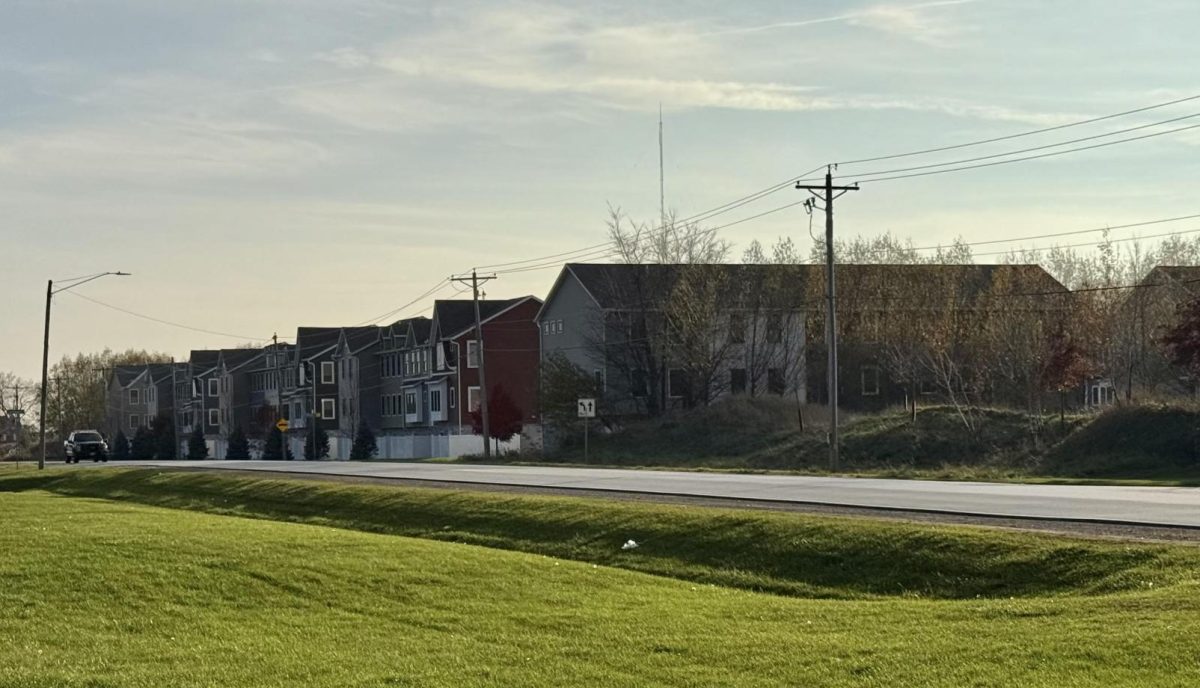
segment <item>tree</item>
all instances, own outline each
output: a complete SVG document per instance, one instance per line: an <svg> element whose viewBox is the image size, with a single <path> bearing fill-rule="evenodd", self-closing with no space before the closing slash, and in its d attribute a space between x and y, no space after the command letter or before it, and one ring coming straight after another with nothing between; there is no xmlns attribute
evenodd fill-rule
<svg viewBox="0 0 1200 688"><path fill-rule="evenodd" d="M284 434L276 427L272 426L265 443L262 459L267 460L293 460L294 458L290 449L287 445Z"/></svg>
<svg viewBox="0 0 1200 688"><path fill-rule="evenodd" d="M573 363L561 352L553 352L543 359L540 368L541 382L540 386L541 412L542 419L548 424L566 432L572 432L580 423L577 412L577 403L579 398L597 398L601 395L595 378Z"/></svg>
<svg viewBox="0 0 1200 688"><path fill-rule="evenodd" d="M128 439L124 432L119 430L114 441L112 456L113 460L128 460L130 457L130 444Z"/></svg>
<svg viewBox="0 0 1200 688"><path fill-rule="evenodd" d="M202 429L198 424L188 438L188 445L187 458L190 460L203 460L208 458L208 446Z"/></svg>
<svg viewBox="0 0 1200 688"><path fill-rule="evenodd" d="M152 430L154 437L156 458L160 460L172 460L177 458L177 450L175 428L171 417L166 415L159 415L154 419Z"/></svg>
<svg viewBox="0 0 1200 688"><path fill-rule="evenodd" d="M250 458L250 449L249 442L241 426L237 425L229 435L226 456L226 460L246 460Z"/></svg>
<svg viewBox="0 0 1200 688"><path fill-rule="evenodd" d="M1049 351L1040 376L1041 385L1044 390L1058 393L1060 398L1060 424L1065 424L1066 393L1084 384L1091 373L1085 353L1069 336L1060 331L1051 337L1048 347Z"/></svg>
<svg viewBox="0 0 1200 688"><path fill-rule="evenodd" d="M1172 363L1185 369L1194 380L1200 379L1200 299L1195 299L1180 306L1178 310L1175 324L1167 329L1160 340L1166 350Z"/></svg>
<svg viewBox="0 0 1200 688"><path fill-rule="evenodd" d="M304 451L305 460L317 460L328 457L330 449L330 443L328 433L317 423L315 431L310 430L305 433L306 437ZM316 436L316 449L314 452L314 433Z"/></svg>
<svg viewBox="0 0 1200 688"><path fill-rule="evenodd" d="M48 430L63 433L75 428L101 428L105 426L107 406L107 385L113 368L117 366L159 363L169 363L173 360L169 354L132 349L117 353L106 349L98 353L81 353L72 358L64 356L59 362L53 364L49 372L49 389L47 415Z"/></svg>
<svg viewBox="0 0 1200 688"><path fill-rule="evenodd" d="M520 432L523 426L523 414L512 398L501 385L495 385L488 396L489 424L490 437L499 441L507 441ZM482 415L480 409L475 409L471 413L474 434L482 434Z"/></svg>
<svg viewBox="0 0 1200 688"><path fill-rule="evenodd" d="M155 454L156 444L153 432L145 426L140 426L137 430L130 446L130 458L136 460L149 460L154 458Z"/></svg>
<svg viewBox="0 0 1200 688"><path fill-rule="evenodd" d="M378 450L377 444L375 436L364 419L359 423L350 455L350 460L361 461L369 460L377 454Z"/></svg>

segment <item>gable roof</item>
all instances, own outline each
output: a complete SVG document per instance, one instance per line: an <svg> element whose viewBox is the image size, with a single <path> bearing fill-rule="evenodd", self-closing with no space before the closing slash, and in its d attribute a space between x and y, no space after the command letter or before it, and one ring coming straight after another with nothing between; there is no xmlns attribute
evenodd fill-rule
<svg viewBox="0 0 1200 688"><path fill-rule="evenodd" d="M127 388L143 376L147 371L147 366L143 365L127 365L123 366L116 366L113 368L112 375L116 380L119 386L123 388Z"/></svg>
<svg viewBox="0 0 1200 688"><path fill-rule="evenodd" d="M210 371L217 366L220 354L220 350L192 350L189 355L189 361L192 375L202 374Z"/></svg>
<svg viewBox="0 0 1200 688"><path fill-rule="evenodd" d="M298 359L303 360L308 360L325 352L337 344L342 328L338 327L297 327L296 345L298 352Z"/></svg>
<svg viewBox="0 0 1200 688"><path fill-rule="evenodd" d="M728 287L720 292L733 308L742 291L737 287L758 283L770 277L779 285L772 307L799 308L818 304L824 294L825 270L823 265L803 264L780 265L774 264L566 264L546 301L551 300L565 278L575 278L601 309L654 309L662 307L667 296L692 269L701 279L716 280ZM914 284L942 284L957 297L969 299L994 286L1002 286L1009 292L1068 292L1065 287L1038 265L978 264L838 264L835 273L839 295L868 292L875 296L905 295Z"/></svg>
<svg viewBox="0 0 1200 688"><path fill-rule="evenodd" d="M445 339L458 337L474 328L475 324L475 312L473 300L462 300L437 300L434 305L434 320L437 324L439 338ZM485 323L522 303L531 300L541 303L540 299L530 295L506 299L479 301L480 322ZM424 334L426 339L430 336L427 330ZM422 336L418 331L417 336Z"/></svg>
<svg viewBox="0 0 1200 688"><path fill-rule="evenodd" d="M220 364L228 372L234 371L252 362L256 359L265 356L264 350L260 348L252 349L224 349L220 351Z"/></svg>
<svg viewBox="0 0 1200 688"><path fill-rule="evenodd" d="M1156 277L1160 275L1165 277L1190 292L1200 291L1200 266L1180 266L1160 265L1153 268L1147 275L1142 283L1154 283Z"/></svg>

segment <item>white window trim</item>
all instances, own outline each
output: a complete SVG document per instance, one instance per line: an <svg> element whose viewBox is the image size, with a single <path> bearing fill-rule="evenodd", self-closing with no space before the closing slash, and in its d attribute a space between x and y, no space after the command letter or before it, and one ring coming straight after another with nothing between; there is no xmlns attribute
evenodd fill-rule
<svg viewBox="0 0 1200 688"><path fill-rule="evenodd" d="M477 369L479 366L479 344L478 340L467 340L467 356L466 361L468 369ZM472 353L474 350L474 364L472 364Z"/></svg>
<svg viewBox="0 0 1200 688"><path fill-rule="evenodd" d="M434 389L429 391L429 405L431 415L435 414L440 416L443 412L442 400L442 391L439 389Z"/></svg>
<svg viewBox="0 0 1200 688"><path fill-rule="evenodd" d="M219 384L217 378L213 377L208 379L208 397L215 397L219 396Z"/></svg>
<svg viewBox="0 0 1200 688"><path fill-rule="evenodd" d="M469 386L468 389L467 399L468 403L466 408L467 412L474 412L480 404L480 395L479 393L480 387L476 385L477 386Z"/></svg>
<svg viewBox="0 0 1200 688"><path fill-rule="evenodd" d="M156 388L152 386L147 389L146 399L147 403L154 403L156 400Z"/></svg>
<svg viewBox="0 0 1200 688"><path fill-rule="evenodd" d="M331 420L336 419L337 407L336 400L331 398L323 398L321 401L321 418Z"/></svg>
<svg viewBox="0 0 1200 688"><path fill-rule="evenodd" d="M220 413L218 409L209 409L208 414L208 425L213 426L220 426Z"/></svg>
<svg viewBox="0 0 1200 688"><path fill-rule="evenodd" d="M135 414L130 414L129 419L128 428L135 431L138 427L138 422L139 416Z"/></svg>
<svg viewBox="0 0 1200 688"><path fill-rule="evenodd" d="M320 380L321 384L333 384L335 381L335 364L331 361L323 361L321 364L321 371Z"/></svg>
<svg viewBox="0 0 1200 688"><path fill-rule="evenodd" d="M128 392L129 404L132 405L141 404L140 399L139 390L135 389L129 389Z"/></svg>

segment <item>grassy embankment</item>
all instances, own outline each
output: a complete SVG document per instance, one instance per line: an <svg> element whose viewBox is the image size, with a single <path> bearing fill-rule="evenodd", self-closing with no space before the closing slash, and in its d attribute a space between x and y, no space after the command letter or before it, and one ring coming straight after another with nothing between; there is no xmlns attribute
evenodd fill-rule
<svg viewBox="0 0 1200 688"><path fill-rule="evenodd" d="M1174 407L1141 406L1113 409L1100 415L1068 415L1064 423L1056 416L1033 417L1022 412L994 409L976 410L971 430L951 407L932 407L919 410L915 422L904 410L850 417L843 430L842 472L869 476L1057 482L1138 482L1193 485L1200 483L1200 410ZM799 432L795 405L776 399L735 399L665 419L633 423L610 434L592 433L590 464L740 470L826 471L828 453L824 427ZM582 447L572 442L547 462L582 463Z"/></svg>
<svg viewBox="0 0 1200 688"><path fill-rule="evenodd" d="M0 480L0 577L0 638L0 687L209 685L236 686L543 685L1079 686L1195 685L1200 676L1195 650L1200 637L1200 550L785 514L288 481L170 472L106 470L15 474ZM619 547L629 537L643 544L630 552Z"/></svg>

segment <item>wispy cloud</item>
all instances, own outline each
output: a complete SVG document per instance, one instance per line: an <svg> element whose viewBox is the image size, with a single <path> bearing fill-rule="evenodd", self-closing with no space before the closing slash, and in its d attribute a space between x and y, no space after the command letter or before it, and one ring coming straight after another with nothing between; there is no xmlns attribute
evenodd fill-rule
<svg viewBox="0 0 1200 688"><path fill-rule="evenodd" d="M944 7L977 3L981 0L937 0L932 2L905 5L891 4L872 5L861 10L831 16L780 22L708 32L706 36L732 36L800 28L833 23L843 23L877 30L906 37L919 42L931 44L940 44L958 32L959 28L944 16L928 11Z"/></svg>

